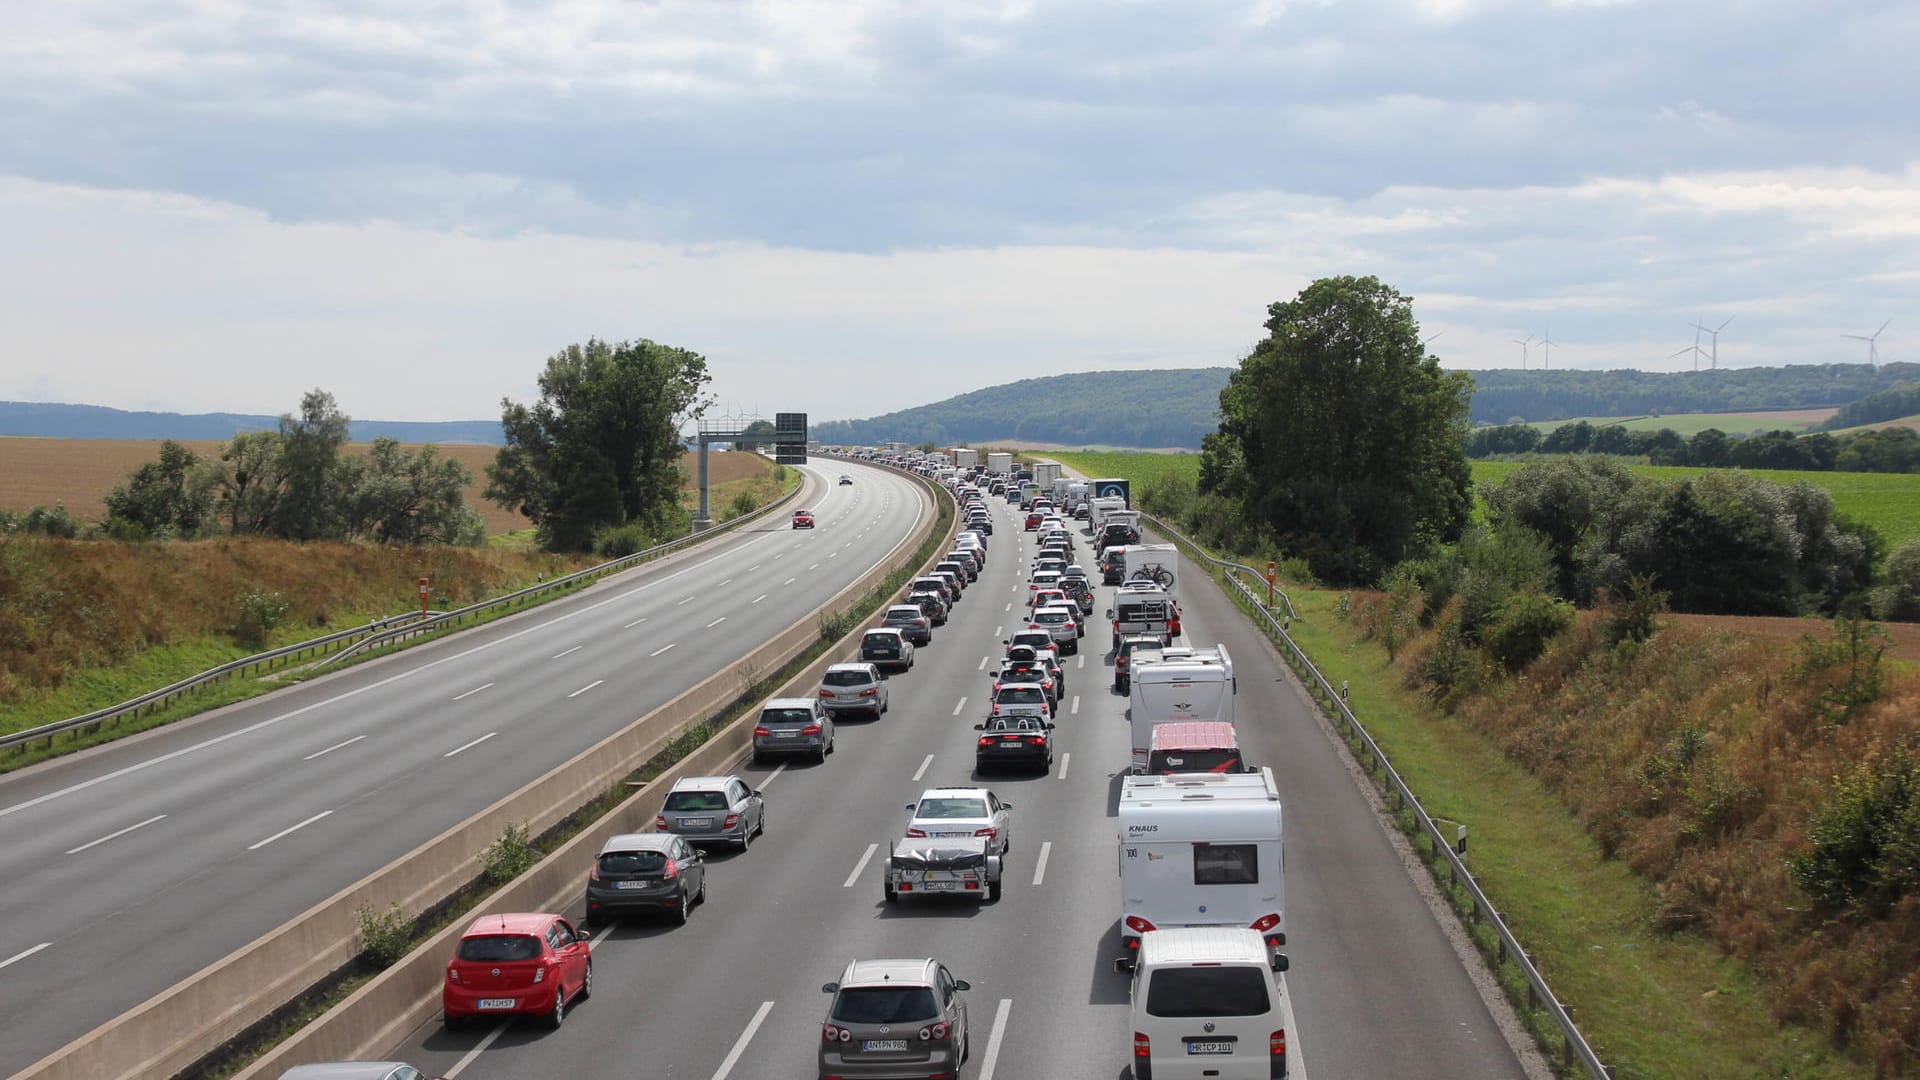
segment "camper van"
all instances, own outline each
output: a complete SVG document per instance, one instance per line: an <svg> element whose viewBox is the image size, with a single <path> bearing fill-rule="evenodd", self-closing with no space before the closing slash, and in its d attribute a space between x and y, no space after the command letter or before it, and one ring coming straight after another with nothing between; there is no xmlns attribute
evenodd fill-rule
<svg viewBox="0 0 1920 1080"><path fill-rule="evenodd" d="M1111 647L1117 650L1122 636L1151 633L1168 643L1181 632L1180 611L1172 596L1157 587L1124 587L1116 592L1112 606L1107 609L1112 639Z"/></svg>
<svg viewBox="0 0 1920 1080"><path fill-rule="evenodd" d="M1159 661L1137 665L1130 671L1129 718L1132 729L1131 772L1138 774L1148 771L1152 736L1155 725L1199 722L1234 723L1237 685L1231 657L1223 643L1210 650L1177 650L1171 658L1164 653Z"/></svg>
<svg viewBox="0 0 1920 1080"><path fill-rule="evenodd" d="M1130 973L1130 1023L1134 1080L1271 1080L1288 1076L1288 1036L1295 1022L1283 974L1288 968L1287 958L1267 949L1260 934L1246 928L1191 928L1153 931L1144 935L1137 956L1121 957L1114 966L1123 973Z"/></svg>
<svg viewBox="0 0 1920 1080"><path fill-rule="evenodd" d="M1153 725L1146 773L1150 775L1171 775L1183 773L1237 773L1249 771L1244 763L1233 723L1203 722L1160 723Z"/></svg>
<svg viewBox="0 0 1920 1080"><path fill-rule="evenodd" d="M1153 930L1193 926L1246 927L1259 932L1270 949L1285 944L1282 807L1271 769L1263 768L1255 773L1198 773L1167 776L1124 776L1118 807L1118 863L1122 897L1122 937L1129 954L1138 950L1140 936Z"/></svg>

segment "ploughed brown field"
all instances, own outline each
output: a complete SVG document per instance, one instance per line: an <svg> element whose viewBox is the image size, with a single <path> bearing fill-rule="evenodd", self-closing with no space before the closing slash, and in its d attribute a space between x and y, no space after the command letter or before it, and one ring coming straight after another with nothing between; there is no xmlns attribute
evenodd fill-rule
<svg viewBox="0 0 1920 1080"><path fill-rule="evenodd" d="M0 508L18 510L63 503L72 514L85 521L98 521L105 516L104 497L113 487L125 481L139 467L158 458L159 440L70 439L27 437L0 437ZM506 511L481 497L486 484L485 466L492 461L499 447L467 444L440 444L440 454L463 462L474 476L465 493L466 502L484 517L489 536L528 528L532 524L520 514ZM709 455L709 480L712 485L763 474L772 463L757 453L735 452ZM183 443L202 458L217 458L222 445L219 441L187 440ZM690 489L697 478L697 454L689 453L682 460ZM366 453L369 443L349 444L348 453Z"/></svg>

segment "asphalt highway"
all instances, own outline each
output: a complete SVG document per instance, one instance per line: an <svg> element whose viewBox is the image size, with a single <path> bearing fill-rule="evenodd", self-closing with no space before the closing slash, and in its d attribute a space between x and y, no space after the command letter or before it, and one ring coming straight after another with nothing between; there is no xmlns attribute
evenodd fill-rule
<svg viewBox="0 0 1920 1080"><path fill-rule="evenodd" d="M820 518L817 530L791 530L784 515L595 585L573 597L184 722L0 778L0 1050L0 1074L10 1074L232 951L547 771L755 648L891 555L932 508L921 485L894 472L835 461L811 463L804 501Z"/></svg>
<svg viewBox="0 0 1920 1080"><path fill-rule="evenodd" d="M1021 620L1032 539L997 500L988 567L908 673L891 677L891 712L876 721L840 725L837 752L824 763L737 767L768 796L768 834L746 853L710 853L707 898L684 928L633 919L596 934L594 993L553 1033L529 1019L448 1033L435 1019L389 1052L431 1074L473 1080L536 1077L762 1080L811 1076L827 998L818 989L854 958L937 956L970 985L971 1080L1127 1077L1130 1054L1126 980L1110 970L1121 950L1114 805L1131 746L1123 696L1112 692L1103 610L1112 591L1101 587L1082 655L1067 658L1054 768L1048 776L974 776L972 751L1002 637ZM1238 727L1247 760L1273 767L1285 801L1290 972L1286 977L1298 1030L1291 1032L1295 1078L1423 1077L1516 1080L1525 1076L1368 805L1273 651L1205 577L1182 574L1188 644L1228 643L1239 679ZM906 806L927 786L984 783L1013 805L1013 844L1000 903L941 898L884 904L881 875L887 844L904 831Z"/></svg>

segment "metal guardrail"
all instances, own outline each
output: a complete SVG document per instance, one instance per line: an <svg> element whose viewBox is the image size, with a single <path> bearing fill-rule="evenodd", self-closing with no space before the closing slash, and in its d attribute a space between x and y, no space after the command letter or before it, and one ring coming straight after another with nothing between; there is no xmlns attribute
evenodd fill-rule
<svg viewBox="0 0 1920 1080"><path fill-rule="evenodd" d="M282 666L307 655L342 650L324 662L334 664L361 650L452 627L480 613L529 600L539 595L627 569L729 531L770 514L797 497L805 482L767 505L716 526L517 591L448 612L411 612L228 662L114 706L103 708L83 715L0 736L0 751L45 739L49 746L56 735L84 730L125 717L163 709L183 695L249 671Z"/></svg>
<svg viewBox="0 0 1920 1080"><path fill-rule="evenodd" d="M1264 603L1265 578L1250 567L1217 558L1158 519L1142 513L1142 521L1172 539L1198 559L1221 569L1223 578L1239 593L1245 607L1264 623L1268 634L1287 648L1291 665L1309 680L1311 689L1334 710L1350 738L1357 739L1372 763L1377 765L1398 808L1408 810L1447 868L1450 881L1469 894L1474 919L1486 922L1495 934L1500 958L1513 962L1527 981L1530 1004L1546 1012L1563 1034L1563 1063L1569 1067L1577 1063L1595 1080L1612 1080L1615 1069L1602 1063L1572 1019L1573 1008L1559 1000L1461 857L1348 704L1344 690L1336 690L1288 631L1287 623L1297 617L1288 599L1284 617ZM1252 588L1243 577L1258 582Z"/></svg>

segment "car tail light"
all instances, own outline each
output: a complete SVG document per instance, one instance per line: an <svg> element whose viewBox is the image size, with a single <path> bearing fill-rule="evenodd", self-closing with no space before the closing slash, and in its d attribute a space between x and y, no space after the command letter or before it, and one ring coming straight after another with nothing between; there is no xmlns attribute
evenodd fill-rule
<svg viewBox="0 0 1920 1080"><path fill-rule="evenodd" d="M764 726L757 726L754 730L754 735L759 736L770 736L772 733L770 729Z"/></svg>
<svg viewBox="0 0 1920 1080"><path fill-rule="evenodd" d="M864 698L869 697L877 697L877 688L870 688L860 691L859 696Z"/></svg>
<svg viewBox="0 0 1920 1080"><path fill-rule="evenodd" d="M676 861L672 859L666 860L662 876L664 880L675 880L679 875L680 869Z"/></svg>
<svg viewBox="0 0 1920 1080"><path fill-rule="evenodd" d="M822 1029L822 1037L824 1042L832 1042L836 1041L845 1042L850 1041L851 1033L846 1029L830 1023L825 1023Z"/></svg>
<svg viewBox="0 0 1920 1080"><path fill-rule="evenodd" d="M1036 746L1044 746L1046 741L1044 736L1039 736L1029 736L1025 739L1029 745Z"/></svg>
<svg viewBox="0 0 1920 1080"><path fill-rule="evenodd" d="M461 980L458 967L450 965L447 971L447 975L449 982L459 984Z"/></svg>
<svg viewBox="0 0 1920 1080"><path fill-rule="evenodd" d="M728 828L732 828L736 826L739 820L740 815L736 813L731 813L726 816L723 827Z"/></svg>
<svg viewBox="0 0 1920 1080"><path fill-rule="evenodd" d="M667 820L663 815L657 815L654 823L656 831L666 832L669 827Z"/></svg>
<svg viewBox="0 0 1920 1080"><path fill-rule="evenodd" d="M818 724L810 724L802 729L801 734L804 736L816 736L822 733L822 726Z"/></svg>
<svg viewBox="0 0 1920 1080"><path fill-rule="evenodd" d="M1276 913L1267 913L1249 925L1258 932L1264 933L1279 925L1282 917Z"/></svg>
<svg viewBox="0 0 1920 1080"><path fill-rule="evenodd" d="M996 703L992 706L991 715L996 716L1000 715L1000 707L998 703Z"/></svg>
<svg viewBox="0 0 1920 1080"><path fill-rule="evenodd" d="M823 697L831 697L834 695L835 691L829 688L823 687L818 692L818 696Z"/></svg>
<svg viewBox="0 0 1920 1080"><path fill-rule="evenodd" d="M1124 921L1126 928L1137 934L1142 934L1156 930L1156 926L1148 920L1136 915L1128 915Z"/></svg>
<svg viewBox="0 0 1920 1080"><path fill-rule="evenodd" d="M911 827L906 830L906 836L909 838L923 838L927 835L923 828Z"/></svg>
<svg viewBox="0 0 1920 1080"><path fill-rule="evenodd" d="M981 837L991 839L997 838L997 828L991 827L976 829L973 835L977 837Z"/></svg>
<svg viewBox="0 0 1920 1080"><path fill-rule="evenodd" d="M602 876L597 860L590 869L590 881L600 881Z"/></svg>
<svg viewBox="0 0 1920 1080"><path fill-rule="evenodd" d="M1136 1031L1133 1036L1133 1052L1135 1057L1144 1059L1151 1056L1149 1035Z"/></svg>
<svg viewBox="0 0 1920 1080"><path fill-rule="evenodd" d="M1181 623L1179 617L1174 617L1169 620L1169 633L1174 636L1179 636L1181 632Z"/></svg>
<svg viewBox="0 0 1920 1080"><path fill-rule="evenodd" d="M994 737L990 736L981 736L978 741L978 745L984 747L992 745L996 741Z"/></svg>
<svg viewBox="0 0 1920 1080"><path fill-rule="evenodd" d="M921 1041L944 1041L948 1039L951 1033L950 1023L943 1021L919 1029L918 1036Z"/></svg>

